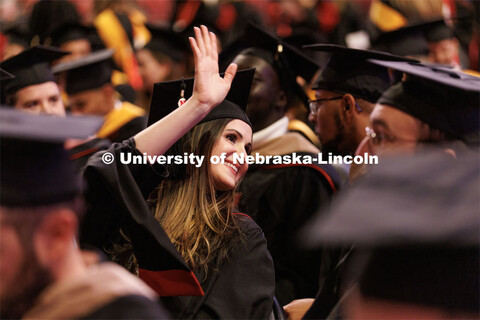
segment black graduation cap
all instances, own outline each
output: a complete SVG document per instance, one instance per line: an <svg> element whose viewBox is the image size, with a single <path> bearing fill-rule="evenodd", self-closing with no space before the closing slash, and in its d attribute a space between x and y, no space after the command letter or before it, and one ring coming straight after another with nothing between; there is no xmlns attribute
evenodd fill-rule
<svg viewBox="0 0 480 320"><path fill-rule="evenodd" d="M35 36L37 43L44 44L52 29L56 26L64 22L69 21L81 22L80 16L77 11L75 6L71 1L55 0L50 0L48 1L37 1L33 6L30 15L29 24L29 28Z"/></svg>
<svg viewBox="0 0 480 320"><path fill-rule="evenodd" d="M349 93L355 96L366 100L374 104L385 90L393 84L395 79L390 75L387 68L370 63L367 59L372 58L389 61L407 61L414 62L415 60L378 51L353 49L337 45L325 44L306 45L305 47L324 52L330 52L331 56L324 66L319 76L312 87L314 89L322 89L343 94Z"/></svg>
<svg viewBox="0 0 480 320"><path fill-rule="evenodd" d="M379 50L386 51L403 56L410 55L425 55L429 53L428 43L430 42L435 43L445 39L450 39L455 36L453 30L446 22L443 18L441 19L437 19L425 21L421 21L392 31L380 34L377 38L372 41L372 48ZM463 20L467 17L455 17L448 20L453 21Z"/></svg>
<svg viewBox="0 0 480 320"><path fill-rule="evenodd" d="M235 118L243 121L252 126L245 112L247 105L252 82L254 76L255 68L242 70L237 72L234 78L229 92L224 101L216 107L203 119L198 123L203 123L209 121L224 118ZM184 96L186 100L192 95L194 78L156 83L154 85L151 106L148 121L148 125L152 124L166 116L177 108L179 99L181 95L181 91L184 90Z"/></svg>
<svg viewBox="0 0 480 320"><path fill-rule="evenodd" d="M146 44L144 48L152 51L153 52L158 52L162 53L166 55L171 59L177 62L181 62L185 60L185 54L190 52L190 48L185 38L181 33L174 31L170 28L152 25L153 24L145 24L151 34L151 38L150 42Z"/></svg>
<svg viewBox="0 0 480 320"><path fill-rule="evenodd" d="M282 37L283 41L299 49L302 53L306 55L315 61L321 66L326 60L325 54L321 52L313 50L312 48L306 47L306 45L313 44L328 43L327 39L319 33L307 27L297 27L292 29L292 33L286 37Z"/></svg>
<svg viewBox="0 0 480 320"><path fill-rule="evenodd" d="M371 48L376 50L383 51L402 56L424 56L429 54L429 47L423 31L420 25L410 25L408 26L402 27L392 31L381 33L378 36L371 40Z"/></svg>
<svg viewBox="0 0 480 320"><path fill-rule="evenodd" d="M427 41L432 43L436 43L446 39L450 39L454 37L454 32L452 28L446 24L445 19L439 19L423 24L422 28L425 35Z"/></svg>
<svg viewBox="0 0 480 320"><path fill-rule="evenodd" d="M6 99L4 87L4 81L10 80L14 78L15 77L11 74L0 68L0 103L2 106L5 102L6 104Z"/></svg>
<svg viewBox="0 0 480 320"><path fill-rule="evenodd" d="M406 80L394 85L383 94L378 103L392 106L401 110L442 131L455 137L461 138L465 135L480 131L480 78L447 68L433 66L417 63L383 61L372 59L369 62L403 72L407 74Z"/></svg>
<svg viewBox="0 0 480 320"><path fill-rule="evenodd" d="M298 27L293 29L290 35L282 38L285 42L296 47L296 48L301 49L305 46L314 43L326 43L327 39L320 34L314 31L310 28L302 26L303 27Z"/></svg>
<svg viewBox="0 0 480 320"><path fill-rule="evenodd" d="M412 157L402 156L383 158L381 163L373 167L369 176L360 181L336 200L330 209L308 227L306 238L309 243L337 245L354 244L357 255L351 261L351 269L363 269L358 279L362 294L384 300L400 301L464 313L478 313L480 297L480 255L480 217L478 210L480 203L479 193L480 165L477 152L458 153L456 160L439 149L425 151ZM358 256L367 253L367 263L359 266Z"/></svg>
<svg viewBox="0 0 480 320"><path fill-rule="evenodd" d="M228 47L220 54L219 59L221 66L227 66L226 62L230 63L233 58L240 53L242 54L258 56L274 67L278 74L284 89L296 95L304 104L308 109L308 97L304 91L295 80L298 75L309 83L320 66L313 60L291 45L287 44L283 40L276 36L253 24L249 23L246 28L242 36Z"/></svg>
<svg viewBox="0 0 480 320"><path fill-rule="evenodd" d="M68 94L73 94L84 91L99 88L105 84L111 82L111 76L113 69L113 65L111 59L114 52L112 49L105 49L91 53L87 56L81 58L56 65L52 69L55 74L67 71L66 77L65 90Z"/></svg>
<svg viewBox="0 0 480 320"><path fill-rule="evenodd" d="M70 161L68 153L63 146L65 139L70 138L84 139L96 132L101 125L103 121L100 117L71 117L63 118L46 115L34 115L8 108L0 108L0 116L1 162L0 188L1 206L15 206L13 207L48 205L58 203L72 199L80 194L80 182Z"/></svg>
<svg viewBox="0 0 480 320"><path fill-rule="evenodd" d="M48 36L45 41L50 43L51 46L59 47L65 43L70 41L82 39L89 40L89 35L95 33L96 29L93 27L85 26L77 21L65 21L54 26L47 32Z"/></svg>
<svg viewBox="0 0 480 320"><path fill-rule="evenodd" d="M7 37L9 43L15 43L20 45L25 48L29 48L30 46L32 36L28 27L28 22L23 20L19 20L10 24L6 24L1 26L2 33Z"/></svg>
<svg viewBox="0 0 480 320"><path fill-rule="evenodd" d="M0 68L0 81L10 80L11 79L15 78L15 76L8 72Z"/></svg>
<svg viewBox="0 0 480 320"><path fill-rule="evenodd" d="M0 67L14 75L16 77L5 84L5 89L7 94L12 94L25 87L51 81L56 81L50 67L49 63L69 53L53 47L43 46L35 46L23 52L0 63Z"/></svg>

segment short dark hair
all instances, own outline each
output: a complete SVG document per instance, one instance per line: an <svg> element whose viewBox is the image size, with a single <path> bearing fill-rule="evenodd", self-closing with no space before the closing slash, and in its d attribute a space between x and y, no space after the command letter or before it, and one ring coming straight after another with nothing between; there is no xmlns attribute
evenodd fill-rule
<svg viewBox="0 0 480 320"><path fill-rule="evenodd" d="M14 106L16 103L18 98L17 96L17 92L13 93L10 93L5 95L5 101L8 106Z"/></svg>

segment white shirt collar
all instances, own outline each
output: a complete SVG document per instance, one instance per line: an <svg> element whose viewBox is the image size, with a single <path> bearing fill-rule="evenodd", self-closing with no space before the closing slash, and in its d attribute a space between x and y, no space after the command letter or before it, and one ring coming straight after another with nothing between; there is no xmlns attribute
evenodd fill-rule
<svg viewBox="0 0 480 320"><path fill-rule="evenodd" d="M119 100L115 100L114 105L114 109L121 109L123 103Z"/></svg>
<svg viewBox="0 0 480 320"><path fill-rule="evenodd" d="M273 123L269 126L261 130L254 133L252 138L254 145L260 145L266 142L270 141L283 135L287 133L289 121L288 117L285 116Z"/></svg>

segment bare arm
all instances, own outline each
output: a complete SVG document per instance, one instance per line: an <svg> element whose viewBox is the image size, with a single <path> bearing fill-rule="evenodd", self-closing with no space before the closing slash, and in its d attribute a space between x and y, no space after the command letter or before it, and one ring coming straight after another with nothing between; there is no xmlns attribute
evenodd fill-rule
<svg viewBox="0 0 480 320"><path fill-rule="evenodd" d="M164 153L178 140L188 131L206 116L210 111L224 100L229 90L237 69L236 64L231 64L226 71L223 79L219 74L218 57L216 39L215 35L209 31L204 25L199 28L195 27L195 39L189 38L190 43L194 54L195 68L195 78L192 96L185 104L154 124L139 133L134 137L137 149L141 152L153 155L159 155Z"/></svg>
<svg viewBox="0 0 480 320"><path fill-rule="evenodd" d="M301 299L295 300L291 302L283 307L286 314L288 320L301 320L312 305L314 301L314 299L306 298L305 299Z"/></svg>

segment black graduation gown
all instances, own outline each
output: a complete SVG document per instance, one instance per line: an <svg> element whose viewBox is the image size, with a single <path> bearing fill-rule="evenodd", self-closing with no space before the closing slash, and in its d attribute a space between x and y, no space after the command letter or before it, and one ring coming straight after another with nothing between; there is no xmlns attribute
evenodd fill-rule
<svg viewBox="0 0 480 320"><path fill-rule="evenodd" d="M350 287L353 283L346 284L345 277L348 261L351 257L352 247L345 246L344 248L329 248L324 251L320 275L320 288L311 307L302 318L306 320L311 319L342 319L340 304L341 299L346 295L342 291Z"/></svg>
<svg viewBox="0 0 480 320"><path fill-rule="evenodd" d="M164 305L176 319L267 319L272 311L275 280L273 262L267 250L267 244L263 233L259 226L249 217L242 214L234 214L243 233L245 242L231 256L227 262L222 265L218 271L211 271L207 278L201 283L206 295L198 297L178 297L161 299ZM199 279L203 279L204 273L196 273Z"/></svg>
<svg viewBox="0 0 480 320"><path fill-rule="evenodd" d="M121 142L133 136L141 131L146 128L147 121L147 117L141 116L143 117L136 117L119 127L117 131L111 134L108 138L113 142Z"/></svg>
<svg viewBox="0 0 480 320"><path fill-rule="evenodd" d="M251 166L239 189L240 195L239 209L249 214L263 230L267 239L268 247L275 263L276 289L275 294L280 303L284 305L296 299L314 297L318 290L318 283L320 267L322 260L322 250L306 250L298 241L298 233L303 225L323 206L329 203L333 194L340 184L338 175L331 165L294 166L263 166ZM316 169L322 169L322 173Z"/></svg>
<svg viewBox="0 0 480 320"><path fill-rule="evenodd" d="M82 170L87 163L89 158L94 154L99 151L107 149L111 144L110 140L106 139L98 138L94 138L69 150L70 159L73 161L75 169L79 172Z"/></svg>
<svg viewBox="0 0 480 320"><path fill-rule="evenodd" d="M168 173L162 165L124 165L119 163L120 153L141 154L135 148L135 140L131 139L120 144L115 142L106 152L112 153L116 159L114 163L107 165L102 162L101 158L104 152L97 153L89 160L84 174L88 188L86 194L89 208L82 227L81 241L102 248L119 237L119 228L127 229L132 241L136 257L141 268L164 271L179 269L188 272L185 263L169 240L164 231L149 210L145 200L159 183ZM164 306L173 311L173 316L183 319L192 318L214 319L243 318L267 318L272 311L274 290L274 271L272 259L268 252L265 238L261 230L252 219L239 214L235 215L243 232L245 244L232 254L229 260L216 271L211 270L207 279L200 284L205 295L195 296L189 291L173 294L177 288L166 288L166 292L157 292L161 295L171 297L164 299ZM143 236L153 234L162 241L145 243ZM196 274L198 280L203 278L201 274Z"/></svg>

